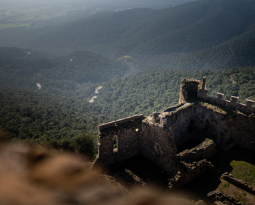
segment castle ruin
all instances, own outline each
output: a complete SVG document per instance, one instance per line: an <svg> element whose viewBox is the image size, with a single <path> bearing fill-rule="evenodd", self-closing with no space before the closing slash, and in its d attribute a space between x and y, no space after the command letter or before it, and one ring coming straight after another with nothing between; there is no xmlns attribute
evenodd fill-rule
<svg viewBox="0 0 255 205"><path fill-rule="evenodd" d="M183 79L181 83L179 104L173 107L169 107L160 113L156 112L146 117L142 115L138 115L100 125L98 133L98 155L93 165L98 165L105 166L126 160L137 155L143 155L163 170L172 177L169 183L169 187L179 187L190 182L195 178L208 169L213 169L212 163L207 160L221 149L227 150L236 145L255 150L255 114L254 101L247 100L245 105L238 102L238 97L232 96L230 101L224 100L224 94L217 93L216 98L209 97L206 88L206 76L203 81ZM117 148L113 148L113 138L117 138Z"/></svg>

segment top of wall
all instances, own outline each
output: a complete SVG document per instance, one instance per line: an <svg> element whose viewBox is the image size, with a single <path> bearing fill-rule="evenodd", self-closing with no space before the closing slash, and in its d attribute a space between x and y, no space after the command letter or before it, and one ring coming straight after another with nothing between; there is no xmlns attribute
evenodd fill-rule
<svg viewBox="0 0 255 205"><path fill-rule="evenodd" d="M105 124L100 125L99 127L99 131L102 131L103 129L116 127L116 126L129 122L134 122L134 120L140 120L138 119L143 120L145 118L144 115L136 115L134 116L133 116L122 119L115 121L110 122Z"/></svg>

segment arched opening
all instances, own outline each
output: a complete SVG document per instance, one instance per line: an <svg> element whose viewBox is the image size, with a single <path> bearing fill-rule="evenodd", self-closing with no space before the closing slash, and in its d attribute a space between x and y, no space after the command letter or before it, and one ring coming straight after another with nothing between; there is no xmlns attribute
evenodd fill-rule
<svg viewBox="0 0 255 205"><path fill-rule="evenodd" d="M112 144L113 152L118 152L118 137L115 135L112 139Z"/></svg>

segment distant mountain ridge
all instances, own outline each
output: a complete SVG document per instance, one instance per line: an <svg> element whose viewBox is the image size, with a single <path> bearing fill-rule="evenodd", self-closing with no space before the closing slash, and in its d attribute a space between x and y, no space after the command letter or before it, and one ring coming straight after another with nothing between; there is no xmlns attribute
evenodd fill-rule
<svg viewBox="0 0 255 205"><path fill-rule="evenodd" d="M19 35L18 40L12 39L12 36L5 36L10 34L10 30L1 32L0 35L5 37L13 42L6 43L2 42L2 46L12 45L14 44L20 47L24 46L34 48L46 50L55 50L68 49L73 50L88 49L106 52L116 52L151 54L163 54L181 52L193 52L212 47L239 36L248 31L254 24L255 15L253 11L255 10L255 2L251 1L235 0L206 0L189 2L185 4L161 10L143 9L133 9L124 11L101 14L60 26L56 27L49 27L35 30L31 29L25 29L12 35Z"/></svg>
<svg viewBox="0 0 255 205"><path fill-rule="evenodd" d="M133 9L115 12L99 13L93 16L66 24L53 27L46 27L37 29L31 28L19 28L0 31L0 38L6 40L0 42L0 46L15 46L25 48L31 48L64 55L76 50L89 50L106 55L116 60L126 55L130 55L131 57L129 66L137 69L141 69L158 66L176 69L193 70L209 69L214 70L236 67L255 66L254 44L255 28L255 2L247 0L205 0L201 1L193 1L177 6L169 8L157 10L149 9Z"/></svg>

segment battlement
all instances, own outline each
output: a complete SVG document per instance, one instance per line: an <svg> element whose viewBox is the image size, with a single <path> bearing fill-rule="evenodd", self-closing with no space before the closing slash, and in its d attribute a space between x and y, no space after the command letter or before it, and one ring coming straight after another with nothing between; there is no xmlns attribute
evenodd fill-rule
<svg viewBox="0 0 255 205"><path fill-rule="evenodd" d="M179 103L185 103L189 100L188 99L197 97L198 99L211 103L229 108L234 109L240 110L240 111L248 113L255 113L254 101L246 99L246 104L239 103L239 97L235 96L230 96L230 101L226 100L224 100L224 94L220 93L216 93L216 97L209 97L209 91L207 90L205 85L206 81L206 76L205 78L204 76L203 81L193 80L189 80L183 79L181 83L180 95L179 99Z"/></svg>
<svg viewBox="0 0 255 205"><path fill-rule="evenodd" d="M214 104L222 106L228 108L240 110L240 111L248 113L255 113L254 101L250 100L246 100L246 104L239 103L239 97L235 96L231 96L230 99L230 101L226 100L224 100L224 94L220 93L217 93L215 98L213 97L209 97L208 95L208 91L204 90L206 91L206 95L202 90L198 90L198 98L204 101Z"/></svg>

